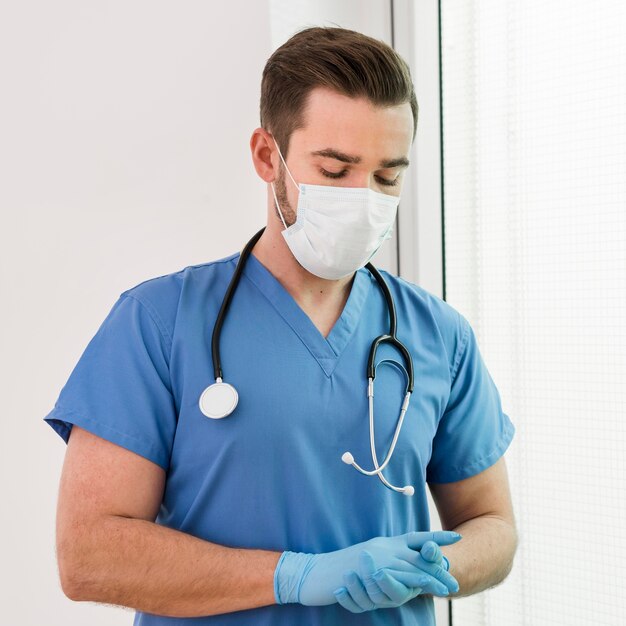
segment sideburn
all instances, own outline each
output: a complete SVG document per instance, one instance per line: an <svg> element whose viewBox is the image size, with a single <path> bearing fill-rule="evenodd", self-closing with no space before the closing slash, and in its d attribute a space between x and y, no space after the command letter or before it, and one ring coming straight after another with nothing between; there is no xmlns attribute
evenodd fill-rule
<svg viewBox="0 0 626 626"><path fill-rule="evenodd" d="M274 184L277 199L280 205L284 220L288 227L294 224L297 218L296 213L292 208L287 197L286 184L286 172L283 165L281 163L280 172ZM282 225L282 221L280 217L279 209L274 201L275 214L281 225Z"/></svg>

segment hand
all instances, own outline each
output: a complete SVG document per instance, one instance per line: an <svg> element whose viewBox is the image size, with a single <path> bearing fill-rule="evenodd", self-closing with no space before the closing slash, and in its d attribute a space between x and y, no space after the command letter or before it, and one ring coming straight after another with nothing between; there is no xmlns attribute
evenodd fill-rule
<svg viewBox="0 0 626 626"><path fill-rule="evenodd" d="M400 571L396 572L385 568L377 570L372 557L367 551L362 551L359 560L359 575L354 571L344 572L344 580L345 586L335 590L334 594L339 604L351 612L356 613L383 608L398 607L422 593L431 593L435 595L447 595L449 589L436 581L430 576L419 572L409 573ZM427 541L421 549L421 557L428 562L447 571L449 567L449 563L437 544L432 541ZM454 578L456 586L449 588L453 593L459 590L458 584ZM442 586L444 593L440 593Z"/></svg>
<svg viewBox="0 0 626 626"><path fill-rule="evenodd" d="M417 574L421 581L427 582L443 594L443 587L452 588L458 586L456 580L444 569L435 563L427 562L420 554L419 550L429 541L442 545L451 545L462 537L456 533L446 531L414 532L392 537L379 537L333 552L318 554L297 553L285 551L279 560L274 575L275 598L278 604L297 602L309 606L333 605L337 600L333 592L344 585L343 572L358 569L360 554L363 550L369 552L376 569L386 568L394 572L393 576L403 576L399 581L406 585L402 580L414 581ZM414 578L404 579L406 574L412 574ZM437 582L443 585L437 588Z"/></svg>

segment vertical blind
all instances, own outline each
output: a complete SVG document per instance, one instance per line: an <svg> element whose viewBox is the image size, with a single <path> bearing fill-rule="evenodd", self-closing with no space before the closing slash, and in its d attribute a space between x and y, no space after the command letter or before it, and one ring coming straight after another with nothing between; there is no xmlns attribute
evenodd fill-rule
<svg viewBox="0 0 626 626"><path fill-rule="evenodd" d="M506 456L520 538L514 569L506 582L488 591L452 602L454 626L626 625L626 2L606 0L441 0L442 100L446 300L467 317L477 334L483 357L502 395L503 408L517 426L517 435Z"/></svg>

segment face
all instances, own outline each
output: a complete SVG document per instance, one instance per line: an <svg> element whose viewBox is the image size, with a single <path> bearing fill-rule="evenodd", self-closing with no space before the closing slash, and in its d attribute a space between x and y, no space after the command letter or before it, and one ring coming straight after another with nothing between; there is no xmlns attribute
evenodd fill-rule
<svg viewBox="0 0 626 626"><path fill-rule="evenodd" d="M291 135L286 163L296 183L353 187L368 187L377 192L399 196L401 191L404 173L409 164L408 158L413 135L413 118L409 102L391 107L379 107L363 98L351 98L323 88L316 88L310 93L304 113L304 127L295 131ZM276 194L287 225L295 223L298 194L298 190L283 166L278 151L274 150L272 161L279 173L275 181Z"/></svg>

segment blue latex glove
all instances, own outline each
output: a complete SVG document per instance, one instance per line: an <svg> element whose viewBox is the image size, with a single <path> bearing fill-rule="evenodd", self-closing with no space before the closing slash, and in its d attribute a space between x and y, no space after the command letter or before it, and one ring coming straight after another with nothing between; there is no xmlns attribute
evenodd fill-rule
<svg viewBox="0 0 626 626"><path fill-rule="evenodd" d="M420 552L422 557L426 560L442 567L447 571L449 571L449 560L444 556L439 547L435 542L429 541L424 544Z"/></svg>
<svg viewBox="0 0 626 626"><path fill-rule="evenodd" d="M439 591L439 595L446 595L449 589L454 589L458 583L447 571L435 564L427 562L421 555L419 551L427 541L433 541L440 545L451 545L462 537L456 533L448 531L436 531L434 532L413 532L392 537L379 537L333 552L318 554L298 553L286 551L281 555L274 573L274 588L276 603L281 604L297 602L309 606L319 606L337 603L334 591L343 586L343 576L345 572L358 569L360 553L365 550L369 553L377 569L386 568L393 571L395 575L413 574L428 577L428 583Z"/></svg>
<svg viewBox="0 0 626 626"><path fill-rule="evenodd" d="M449 562L435 542L427 541L420 550L420 555L424 562L416 572L395 571L385 568L377 569L371 555L366 551L362 551L359 558L359 574L353 570L344 573L344 585L333 593L339 604L351 612L356 613L383 608L398 607L422 593L429 593L435 595L448 595L439 593L433 574L441 576L442 572L437 572L436 568L449 571ZM455 593L459 588L454 578L455 586L449 590Z"/></svg>

